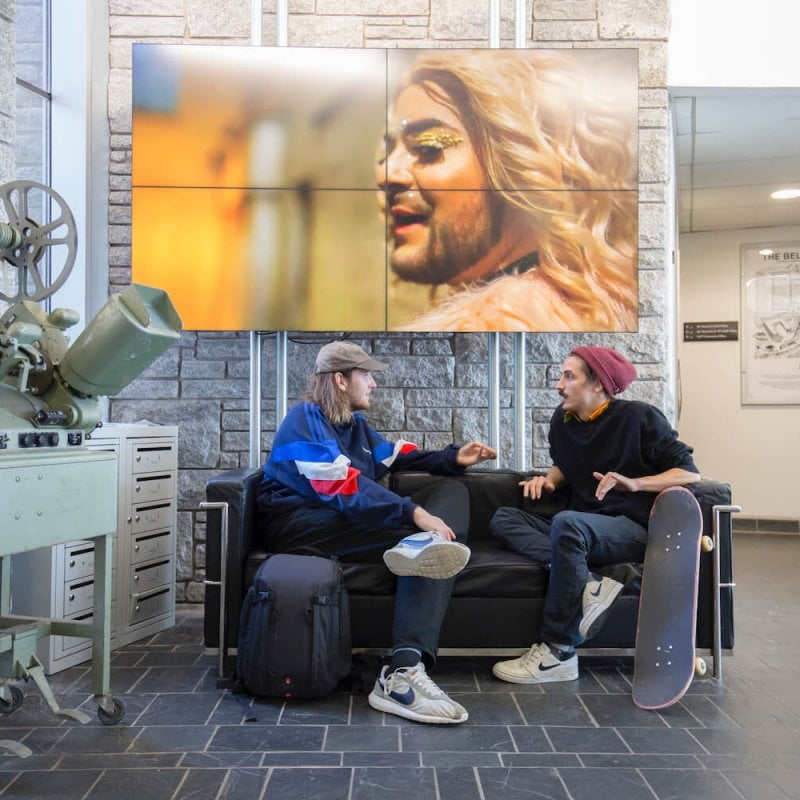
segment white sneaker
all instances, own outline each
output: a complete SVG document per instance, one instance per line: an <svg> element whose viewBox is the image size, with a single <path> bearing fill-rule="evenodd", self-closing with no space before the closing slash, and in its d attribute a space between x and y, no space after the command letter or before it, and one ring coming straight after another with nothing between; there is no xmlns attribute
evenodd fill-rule
<svg viewBox="0 0 800 800"><path fill-rule="evenodd" d="M582 598L582 609L583 615L579 625L579 633L586 640L590 639L598 633L605 622L613 604L624 586L623 584L607 577L597 580L593 575L587 582L584 588Z"/></svg>
<svg viewBox="0 0 800 800"><path fill-rule="evenodd" d="M469 548L457 542L445 540L438 532L421 532L406 537L383 555L384 562L390 571L399 576L418 576L437 579L448 579L462 570L469 560L471 553Z"/></svg>
<svg viewBox="0 0 800 800"><path fill-rule="evenodd" d="M576 680L578 676L578 657L574 652L570 657L562 661L557 658L546 643L534 644L524 655L515 659L495 663L492 670L495 677L508 682L522 684L530 684L569 681Z"/></svg>
<svg viewBox="0 0 800 800"><path fill-rule="evenodd" d="M377 710L393 714L418 722L451 724L465 722L469 713L459 704L447 696L426 673L424 665L421 661L414 667L397 669L387 676L388 666L384 666L368 699L370 706Z"/></svg>

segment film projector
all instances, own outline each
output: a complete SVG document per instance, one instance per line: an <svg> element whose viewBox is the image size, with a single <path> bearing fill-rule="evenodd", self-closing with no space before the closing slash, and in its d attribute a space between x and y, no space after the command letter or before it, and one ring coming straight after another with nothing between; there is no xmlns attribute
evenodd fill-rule
<svg viewBox="0 0 800 800"><path fill-rule="evenodd" d="M51 188L29 181L16 181L0 186L0 230L0 492L3 514L0 536L0 712L11 713L23 703L22 691L10 681L32 678L53 712L86 722L90 718L79 710L59 709L36 655L37 638L53 634L92 638L92 686L101 723L116 724L124 717L124 704L111 696L109 681L111 578L111 537L117 526L117 478L116 455L85 448L85 440L102 421L102 397L116 395L180 338L181 321L165 291L135 284L110 299L71 344L66 333L79 322L79 313L62 307L47 311L41 304L63 285L74 265L77 247L76 223L65 201ZM11 614L11 554L83 539L94 541L95 577L93 616L89 622L22 617ZM51 221L39 223L32 217L49 206ZM13 742L0 741L2 745L16 751Z"/></svg>

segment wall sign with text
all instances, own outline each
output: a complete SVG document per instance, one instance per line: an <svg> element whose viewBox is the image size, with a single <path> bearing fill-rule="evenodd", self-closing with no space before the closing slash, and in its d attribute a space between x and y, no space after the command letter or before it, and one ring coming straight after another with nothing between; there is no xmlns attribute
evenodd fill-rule
<svg viewBox="0 0 800 800"><path fill-rule="evenodd" d="M739 325L738 321L723 321L719 322L688 322L683 324L683 338L685 342L704 341L737 341L739 337Z"/></svg>
<svg viewBox="0 0 800 800"><path fill-rule="evenodd" d="M743 245L741 251L743 333L741 345L742 353L742 404L800 404L800 242Z"/></svg>

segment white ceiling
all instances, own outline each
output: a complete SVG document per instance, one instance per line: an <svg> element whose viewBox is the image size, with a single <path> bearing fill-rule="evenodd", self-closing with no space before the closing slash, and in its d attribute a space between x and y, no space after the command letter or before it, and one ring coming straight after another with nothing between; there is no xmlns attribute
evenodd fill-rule
<svg viewBox="0 0 800 800"><path fill-rule="evenodd" d="M744 89L672 90L676 137L680 224L680 232L690 232L789 225L800 225L800 199L778 201L771 198L770 193L780 188L800 187L800 88L794 89Z"/></svg>

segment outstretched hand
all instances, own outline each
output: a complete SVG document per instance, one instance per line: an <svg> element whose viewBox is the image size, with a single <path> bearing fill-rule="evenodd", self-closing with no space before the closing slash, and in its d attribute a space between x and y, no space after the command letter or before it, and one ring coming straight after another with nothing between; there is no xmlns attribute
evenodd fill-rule
<svg viewBox="0 0 800 800"><path fill-rule="evenodd" d="M593 475L599 482L595 492L597 500L602 500L608 492L612 489L623 492L636 492L640 489L636 480L615 472L599 473L601 472L593 472Z"/></svg>
<svg viewBox="0 0 800 800"><path fill-rule="evenodd" d="M487 460L495 459L497 455L496 451L485 443L477 441L472 441L462 446L458 451L456 458L456 462L461 466L465 467L474 465Z"/></svg>

